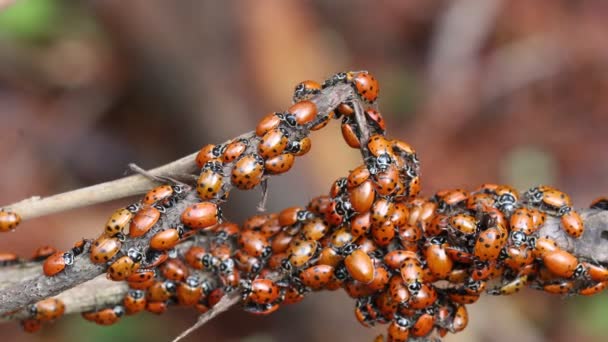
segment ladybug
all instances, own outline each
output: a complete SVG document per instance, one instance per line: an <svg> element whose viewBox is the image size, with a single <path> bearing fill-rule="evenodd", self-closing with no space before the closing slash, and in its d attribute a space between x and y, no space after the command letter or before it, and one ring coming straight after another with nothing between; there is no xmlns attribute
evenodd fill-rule
<svg viewBox="0 0 608 342"><path fill-rule="evenodd" d="M396 314L387 329L387 334L388 342L407 342L409 339L410 329L412 325L412 321L405 317Z"/></svg>
<svg viewBox="0 0 608 342"><path fill-rule="evenodd" d="M353 108L352 104L344 102L342 102L336 108L336 112L340 115L348 116L353 114L355 111Z"/></svg>
<svg viewBox="0 0 608 342"><path fill-rule="evenodd" d="M129 236L134 238L135 237L139 237L145 234L157 223L160 218L161 213L157 207L152 206L148 206L143 208L134 215L130 223L129 230Z"/></svg>
<svg viewBox="0 0 608 342"><path fill-rule="evenodd" d="M0 209L0 232L6 232L14 230L20 223L21 219L20 215L14 212L8 211L6 211L2 209Z"/></svg>
<svg viewBox="0 0 608 342"><path fill-rule="evenodd" d="M350 230L352 236L355 237L363 236L369 232L371 227L371 214L368 210L367 212L360 214L355 215L351 220L351 226Z"/></svg>
<svg viewBox="0 0 608 342"><path fill-rule="evenodd" d="M243 251L249 255L256 257L267 258L271 255L272 249L269 242L267 238L257 231L246 230L242 232L239 236L238 240L239 246Z"/></svg>
<svg viewBox="0 0 608 342"><path fill-rule="evenodd" d="M150 302L164 302L170 299L172 295L176 293L176 286L174 282L170 281L157 281L148 289L147 296L147 300Z"/></svg>
<svg viewBox="0 0 608 342"><path fill-rule="evenodd" d="M382 132L384 132L386 128L385 122L381 114L376 110L372 108L369 108L365 110L365 114L367 118L372 124L374 127L378 129Z"/></svg>
<svg viewBox="0 0 608 342"><path fill-rule="evenodd" d="M452 318L451 331L452 331L456 333L461 331L465 329L468 324L468 313L466 308L464 305L460 305L455 309L453 320Z"/></svg>
<svg viewBox="0 0 608 342"><path fill-rule="evenodd" d="M563 207L571 207L572 203L570 197L566 194L554 188L547 186L540 186L531 189L527 191L524 195L529 203L533 205L539 206L543 206L549 209L554 210L558 210Z"/></svg>
<svg viewBox="0 0 608 342"><path fill-rule="evenodd" d="M418 246L417 245L423 235L422 229L418 226L411 225L407 224L409 225L404 225L398 228L398 236L402 246L407 250L411 250L412 249L417 250Z"/></svg>
<svg viewBox="0 0 608 342"><path fill-rule="evenodd" d="M347 178L347 188L350 189L357 187L362 184L369 179L370 175L370 173L366 165L364 164L359 166L350 172L348 177Z"/></svg>
<svg viewBox="0 0 608 342"><path fill-rule="evenodd" d="M307 240L313 240L317 241L323 238L327 233L330 227L319 218L315 218L303 224L301 231L302 236Z"/></svg>
<svg viewBox="0 0 608 342"><path fill-rule="evenodd" d="M533 254L535 258L543 258L545 254L559 250L559 248L554 240L548 237L543 237L533 240Z"/></svg>
<svg viewBox="0 0 608 342"><path fill-rule="evenodd" d="M421 283L424 278L424 272L423 268L421 264L417 259L408 257L401 263L400 272L402 278L406 285L408 285L408 289L412 292L417 292L420 288Z"/></svg>
<svg viewBox="0 0 608 342"><path fill-rule="evenodd" d="M333 276L334 272L334 267L329 265L325 265L321 264L321 265L312 266L302 271L298 276L302 284L310 288L315 291L323 289L331 280Z"/></svg>
<svg viewBox="0 0 608 342"><path fill-rule="evenodd" d="M317 252L319 248L319 244L315 241L306 240L294 239L290 245L286 252L288 257L282 266L288 270L289 270L293 267L300 268L307 264Z"/></svg>
<svg viewBox="0 0 608 342"><path fill-rule="evenodd" d="M462 203L467 201L468 197L468 193L461 189L454 189L452 190L447 190L441 191L436 193L435 198L437 198L440 207L443 212L449 207L454 207L459 205Z"/></svg>
<svg viewBox="0 0 608 342"><path fill-rule="evenodd" d="M249 144L247 139L241 139L236 139L232 141L227 145L225 150L222 156L222 161L225 163L229 163L234 161L240 157L246 150Z"/></svg>
<svg viewBox="0 0 608 342"><path fill-rule="evenodd" d="M586 272L590 279L596 282L603 282L608 281L608 269L600 265L596 265L588 262L582 262L583 267L585 268Z"/></svg>
<svg viewBox="0 0 608 342"><path fill-rule="evenodd" d="M360 282L364 284L369 284L374 278L374 273L375 267L371 257L360 249L356 249L351 253L345 257L344 263L348 272L353 279Z"/></svg>
<svg viewBox="0 0 608 342"><path fill-rule="evenodd" d="M202 258L207 252L206 252L205 248L204 248L200 246L193 246L188 249L184 255L185 260L188 265L193 268L198 269L203 269Z"/></svg>
<svg viewBox="0 0 608 342"><path fill-rule="evenodd" d="M211 199L218 198L223 186L223 165L218 161L210 160L203 166L202 171L197 181L197 187L196 189L199 197L203 200L207 200Z"/></svg>
<svg viewBox="0 0 608 342"><path fill-rule="evenodd" d="M343 259L343 257L332 248L330 247L326 247L321 250L321 251L319 255L319 258L317 262L318 265L327 265L331 266L335 268Z"/></svg>
<svg viewBox="0 0 608 342"><path fill-rule="evenodd" d="M283 114L278 113L274 112L266 115L258 124L255 131L257 136L262 137L268 132L274 129L278 128L284 117Z"/></svg>
<svg viewBox="0 0 608 342"><path fill-rule="evenodd" d="M205 165L206 162L212 159L218 158L222 155L221 148L221 144L219 149L218 146L212 144L208 144L201 148L201 149L198 153L195 159L195 161L198 167L201 168Z"/></svg>
<svg viewBox="0 0 608 342"><path fill-rule="evenodd" d="M468 293L462 289L450 289L448 292L448 298L451 302L461 304L472 304L478 301L481 295L477 294L472 294Z"/></svg>
<svg viewBox="0 0 608 342"><path fill-rule="evenodd" d="M51 255L57 252L57 250L50 246L46 245L40 247L35 250L32 259L32 261L40 261L44 260L50 256Z"/></svg>
<svg viewBox="0 0 608 342"><path fill-rule="evenodd" d="M528 280L528 275L522 275L508 282L504 283L501 287L488 290L487 293L493 295L510 295L520 291L527 284Z"/></svg>
<svg viewBox="0 0 608 342"><path fill-rule="evenodd" d="M199 278L196 276L189 276L186 281L178 284L176 292L178 301L180 305L184 305L189 306L194 305L199 302L200 299L203 295L203 289L200 282Z"/></svg>
<svg viewBox="0 0 608 342"><path fill-rule="evenodd" d="M204 202L195 204L188 207L182 212L181 221L185 225L194 229L209 229L218 223L221 216L221 210L214 202Z"/></svg>
<svg viewBox="0 0 608 342"><path fill-rule="evenodd" d="M285 115L286 122L290 123L289 118L292 116L296 123L300 125L304 125L312 121L316 117L317 113L317 108L315 103L307 100L303 100L292 105L287 111Z"/></svg>
<svg viewBox="0 0 608 342"><path fill-rule="evenodd" d="M359 72L349 72L346 77L348 81L352 84L354 89L361 98L365 101L369 103L375 102L378 96L379 90L379 84L375 77L369 73L365 71Z"/></svg>
<svg viewBox="0 0 608 342"><path fill-rule="evenodd" d="M367 285L370 290L377 292L384 290L390 279L390 275L387 269L383 265L379 264L374 270L374 275L373 280L369 283Z"/></svg>
<svg viewBox="0 0 608 342"><path fill-rule="evenodd" d="M401 304L406 304L410 297L410 293L406 285L400 275L393 275L389 280L389 294L394 302L403 305Z"/></svg>
<svg viewBox="0 0 608 342"><path fill-rule="evenodd" d="M412 336L417 337L425 337L433 330L436 319L434 315L431 313L424 312L416 320L416 321L413 325L410 330Z"/></svg>
<svg viewBox="0 0 608 342"><path fill-rule="evenodd" d="M130 223L135 213L126 208L120 208L113 213L109 218L105 226L104 233L107 237L113 237L119 234L123 234L123 229Z"/></svg>
<svg viewBox="0 0 608 342"><path fill-rule="evenodd" d="M259 154L263 159L267 159L279 155L284 151L287 146L288 142L288 135L287 131L281 128L276 128L267 132L262 138L258 146L258 150Z"/></svg>
<svg viewBox="0 0 608 342"><path fill-rule="evenodd" d="M295 155L296 156L301 156L307 154L310 150L312 146L312 143L310 138L309 137L305 137L300 140L290 140L287 147L286 146L285 152L291 153Z"/></svg>
<svg viewBox="0 0 608 342"><path fill-rule="evenodd" d="M90 249L90 259L94 264L104 263L110 261L120 250L122 244L118 237L109 237L102 235L92 242Z"/></svg>
<svg viewBox="0 0 608 342"><path fill-rule="evenodd" d="M392 154L392 149L391 142L383 135L379 134L375 134L370 137L367 144L367 147L369 151L373 156L378 157L382 155L388 154L388 155Z"/></svg>
<svg viewBox="0 0 608 342"><path fill-rule="evenodd" d="M354 241L354 237L349 231L347 227L342 227L332 232L334 233L330 236L329 245L331 246L342 254L345 255L350 253L346 250L350 248L351 252L353 247L352 242Z"/></svg>
<svg viewBox="0 0 608 342"><path fill-rule="evenodd" d="M139 268L140 262L143 258L142 254L131 248L128 253L130 255L123 256L112 263L108 269L108 278L114 281L121 281L127 279L133 272Z"/></svg>
<svg viewBox="0 0 608 342"><path fill-rule="evenodd" d="M291 226L296 224L296 223L305 221L308 219L312 219L313 217L312 213L309 212L300 207L290 207L285 209L280 212L278 218L278 222L279 226Z"/></svg>
<svg viewBox="0 0 608 342"><path fill-rule="evenodd" d="M328 196L319 196L312 199L307 206L307 209L313 213L318 215L322 215L326 214L329 209L329 208L332 203L332 199Z"/></svg>
<svg viewBox="0 0 608 342"><path fill-rule="evenodd" d="M571 207L563 207L560 211L561 215L560 219L562 227L566 233L575 238L579 238L583 235L584 229L584 224L582 218L578 212L571 209ZM568 208L565 211L564 208Z"/></svg>
<svg viewBox="0 0 608 342"><path fill-rule="evenodd" d="M427 263L429 269L432 273L437 279L445 279L449 275L452 270L453 266L453 261L449 257L446 249L449 245L444 238L435 237L435 238L430 239L430 243L428 245L425 249L424 253Z"/></svg>
<svg viewBox="0 0 608 342"><path fill-rule="evenodd" d="M259 184L262 180L264 172L264 160L260 155L254 154L248 154L237 161L232 170L231 177L231 183L241 190L250 190Z"/></svg>
<svg viewBox="0 0 608 342"><path fill-rule="evenodd" d="M573 282L572 281L562 280L563 281L559 281L552 283L543 285L542 287L543 291L544 291L551 294L558 294L560 295L570 293L574 286Z"/></svg>
<svg viewBox="0 0 608 342"><path fill-rule="evenodd" d="M450 216L449 221L449 226L459 232L466 235L471 235L476 233L478 228L478 222L474 216L467 214L461 213Z"/></svg>
<svg viewBox="0 0 608 342"><path fill-rule="evenodd" d="M347 191L349 195L349 200L354 210L359 213L363 213L369 211L374 203L376 192L373 185L371 180L367 180L358 186Z"/></svg>
<svg viewBox="0 0 608 342"><path fill-rule="evenodd" d="M495 199L493 195L486 193L472 193L468 198L466 204L466 208L472 211L479 210L484 207L493 207L495 203Z"/></svg>
<svg viewBox="0 0 608 342"><path fill-rule="evenodd" d="M150 248L157 250L168 250L173 248L177 245L181 238L183 234L183 230L180 226L176 228L171 228L160 231L151 237L150 242Z"/></svg>
<svg viewBox="0 0 608 342"><path fill-rule="evenodd" d="M318 82L310 80L306 80L296 85L293 96L293 101L294 103L310 99L321 91L321 86Z"/></svg>
<svg viewBox="0 0 608 342"><path fill-rule="evenodd" d="M241 287L243 288L242 295L242 300L245 302L251 302L257 304L264 305L273 303L279 298L280 294L279 288L272 280L259 278L252 281L245 280L241 282Z"/></svg>
<svg viewBox="0 0 608 342"><path fill-rule="evenodd" d="M522 245L518 246L509 246L504 248L504 254L506 257L503 261L504 264L512 270L517 272L528 265L532 264L534 258L531 250L527 246Z"/></svg>
<svg viewBox="0 0 608 342"><path fill-rule="evenodd" d="M531 209L529 210L532 216L534 231L538 231L537 230L544 225L546 218L546 213L536 209Z"/></svg>
<svg viewBox="0 0 608 342"><path fill-rule="evenodd" d="M309 129L312 131L316 131L321 129L325 127L335 115L335 112L331 112L324 116L322 114L313 122L311 127Z"/></svg>
<svg viewBox="0 0 608 342"><path fill-rule="evenodd" d="M138 269L129 276L126 278L127 282L131 283L133 282L138 283L147 282L154 279L156 275L156 271L153 269Z"/></svg>
<svg viewBox="0 0 608 342"><path fill-rule="evenodd" d="M413 198L417 196L418 196L421 191L421 183L420 178L419 176L415 176L410 179L406 186L407 190L407 195L409 198Z"/></svg>
<svg viewBox="0 0 608 342"><path fill-rule="evenodd" d="M390 199L380 198L373 203L371 210L371 217L372 227L376 226L380 226L389 220L394 210L394 204Z"/></svg>
<svg viewBox="0 0 608 342"><path fill-rule="evenodd" d="M602 281L604 282L599 282L595 284L578 290L578 294L586 296L588 296L596 294L604 290L608 285L608 281Z"/></svg>
<svg viewBox="0 0 608 342"><path fill-rule="evenodd" d="M178 192L182 192L183 188L179 186L174 187L170 185L161 185L149 191L144 197L142 201L142 206L150 206L156 203L162 203L166 201L172 197L174 193L174 188Z"/></svg>
<svg viewBox="0 0 608 342"><path fill-rule="evenodd" d="M386 254L383 259L384 263L390 268L394 270L400 270L403 264L406 260L411 259L417 262L417 253L398 249L395 249Z"/></svg>
<svg viewBox="0 0 608 342"><path fill-rule="evenodd" d="M542 256L543 263L551 273L557 276L564 278L569 278L573 276L578 268L582 268L583 266L579 265L578 260L575 256L570 253L560 249L547 253Z"/></svg>
<svg viewBox="0 0 608 342"><path fill-rule="evenodd" d="M607 210L608 210L608 198L606 197L598 197L592 201L589 207L590 209Z"/></svg>
<svg viewBox="0 0 608 342"><path fill-rule="evenodd" d="M534 233L536 228L533 221L533 216L531 210L524 208L517 208L511 215L509 220L509 224L511 231L518 231L522 232L527 235Z"/></svg>
<svg viewBox="0 0 608 342"><path fill-rule="evenodd" d="M25 332L32 333L36 332L41 329L42 325L42 321L35 319L26 319L19 322L21 323L22 327Z"/></svg>
<svg viewBox="0 0 608 342"><path fill-rule="evenodd" d="M399 171L395 165L389 165L385 171L380 172L375 175L374 180L375 180L374 185L377 193L382 196L387 196L395 194L398 190L406 188L404 184L401 180Z"/></svg>
<svg viewBox="0 0 608 342"><path fill-rule="evenodd" d="M341 131L343 138L349 147L354 148L360 148L361 146L360 139L360 135L356 127L356 124L349 118L345 117L341 125Z"/></svg>
<svg viewBox="0 0 608 342"><path fill-rule="evenodd" d="M516 205L519 200L519 194L517 190L509 186L505 185L501 185L495 188L494 192L497 197L495 205L498 209L504 212L512 212L515 208Z"/></svg>
<svg viewBox="0 0 608 342"><path fill-rule="evenodd" d="M112 308L106 308L92 313L92 320L97 324L105 326L111 325L117 323L120 318L124 315L125 311L124 307L119 305Z"/></svg>
<svg viewBox="0 0 608 342"><path fill-rule="evenodd" d="M259 273L262 269L262 263L260 259L251 256L245 253L238 249L234 254L233 258L234 258L237 267L240 271L244 272L249 275L255 275Z"/></svg>
<svg viewBox="0 0 608 342"><path fill-rule="evenodd" d="M418 163L415 149L409 144L406 142L398 139L394 139L391 141L391 145L394 152L399 155L414 162L416 164Z"/></svg>
<svg viewBox="0 0 608 342"><path fill-rule="evenodd" d="M123 304L125 311L127 315L133 315L142 311L145 309L147 302L144 291L132 289L128 291L123 300Z"/></svg>
<svg viewBox="0 0 608 342"><path fill-rule="evenodd" d="M425 283L420 286L420 289L416 291L412 291L409 285L411 296L409 303L409 308L414 309L423 309L428 307L432 305L436 302L438 295L433 285L427 284Z"/></svg>
<svg viewBox="0 0 608 342"><path fill-rule="evenodd" d="M473 253L478 260L483 261L492 261L497 260L502 249L506 245L508 236L507 235L507 230L503 227L497 224L496 226L490 227L479 233L475 241Z"/></svg>
<svg viewBox="0 0 608 342"><path fill-rule="evenodd" d="M386 221L380 226L376 225L372 225L371 232L372 237L374 242L379 246L384 247L388 246L393 240L396 234L396 228L394 224L390 221Z"/></svg>
<svg viewBox="0 0 608 342"><path fill-rule="evenodd" d="M279 233L273 238L271 243L272 253L282 253L286 251L294 237L286 232L282 231Z"/></svg>
<svg viewBox="0 0 608 342"><path fill-rule="evenodd" d="M64 270L66 266L72 265L74 261L74 255L70 252L56 252L48 257L45 261L43 265L43 272L47 277L53 276L59 273Z"/></svg>
<svg viewBox="0 0 608 342"><path fill-rule="evenodd" d="M29 306L28 309L33 318L42 321L49 321L54 320L60 317L64 314L65 310L65 304L61 300L54 298L47 298Z"/></svg>
<svg viewBox="0 0 608 342"><path fill-rule="evenodd" d="M146 305L146 311L159 315L164 313L167 309L167 305L165 302L157 301L148 301Z"/></svg>
<svg viewBox="0 0 608 342"><path fill-rule="evenodd" d="M295 158L294 154L289 153L285 153L280 155L267 159L264 164L265 171L269 174L273 174L275 175L285 173L291 169L295 162Z"/></svg>
<svg viewBox="0 0 608 342"><path fill-rule="evenodd" d="M163 277L167 279L172 281L179 282L184 281L189 275L189 271L186 265L179 259L170 259L164 263L160 266L160 270Z"/></svg>

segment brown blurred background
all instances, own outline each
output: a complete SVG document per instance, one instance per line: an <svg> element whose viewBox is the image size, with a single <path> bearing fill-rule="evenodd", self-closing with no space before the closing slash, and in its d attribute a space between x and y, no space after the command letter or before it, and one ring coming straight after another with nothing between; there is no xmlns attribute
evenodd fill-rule
<svg viewBox="0 0 608 342"><path fill-rule="evenodd" d="M99 0L95 1L19 0L0 15L0 206L34 195L48 195L121 177L130 161L148 169L193 152L206 143L223 141L253 128L264 113L288 108L294 85L304 79L320 80L337 71L366 69L374 73L381 83L380 108L387 121L390 135L411 142L420 153L425 194L447 187L474 187L483 182L507 182L521 189L545 182L568 192L579 206L585 206L596 196L608 194L608 24L608 1L407 0L378 1L221 1ZM509 298L485 298L471 307L469 328L445 341L605 341L608 337L608 302L602 293L594 298L562 298L529 291ZM338 292L313 294L301 304L283 308L269 317L255 317L234 310L217 318L186 341L370 341L381 329L364 329L353 317L353 301ZM312 197L328 191L330 182L359 163L358 154L344 146L336 122L313 136L313 151L297 163L291 173L271 180L269 210L305 203ZM1 341L167 341L195 321L194 312L176 309L160 317L145 313L108 328L98 327L75 316L64 319L34 335L24 335L16 323L1 325ZM127 200L28 221L15 233L0 236L0 249L29 256L38 245L47 244L66 249L78 238L95 236L110 211ZM238 221L254 213L260 193L234 193L226 211L229 218Z"/></svg>

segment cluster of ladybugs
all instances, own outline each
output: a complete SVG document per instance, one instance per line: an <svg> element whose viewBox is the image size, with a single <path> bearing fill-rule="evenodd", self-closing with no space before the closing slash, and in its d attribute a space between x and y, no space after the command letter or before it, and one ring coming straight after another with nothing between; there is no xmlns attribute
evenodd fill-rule
<svg viewBox="0 0 608 342"><path fill-rule="evenodd" d="M201 313L208 312L227 292L240 291L244 309L255 314L271 314L282 304L298 303L311 291L343 289L356 300L355 315L362 325L387 324L388 341L404 341L459 332L467 326L468 316L465 305L474 303L483 292L507 295L529 286L552 293L590 295L603 290L608 283L608 269L575 256L559 248L550 238L538 235L547 215L559 217L564 230L576 239L584 233L583 221L566 194L547 186L536 187L522 194L509 186L486 184L472 192L457 189L437 192L432 198L420 197L419 161L414 149L405 142L384 137L385 124L380 113L370 105L378 95L378 82L367 72L337 73L322 85L312 81L304 81L296 87L293 106L283 113L272 113L263 118L252 135L219 145L206 145L195 159L201 170L195 188L184 184L164 185L150 191L139 203L118 210L111 215L102 234L92 242L81 240L68 253L46 249L37 253L37 258L47 257L43 269L46 276L55 276L71 265L75 257L87 251L91 262L108 266L108 278L117 281L126 281L131 288L119 305L82 314L84 318L103 325L114 324L124 314L131 315L145 310L160 314L171 304L193 307ZM297 156L307 153L311 146L310 131L324 127L331 118L342 118L342 135L348 145L362 150L364 163L333 183L328 195L316 197L305 207L292 207L275 214L255 215L240 225L223 220L219 204L227 200L230 188L251 189L263 183L266 176L289 171ZM314 96L326 88L345 83L352 85L359 98L339 105L326 115L317 110ZM22 322L27 332L39 329L41 322L58 318L66 310L62 302L52 298L31 305L32 318ZM363 134L356 118L356 104L368 105L363 114L369 138L361 144ZM591 208L608 210L608 199L595 200Z"/></svg>

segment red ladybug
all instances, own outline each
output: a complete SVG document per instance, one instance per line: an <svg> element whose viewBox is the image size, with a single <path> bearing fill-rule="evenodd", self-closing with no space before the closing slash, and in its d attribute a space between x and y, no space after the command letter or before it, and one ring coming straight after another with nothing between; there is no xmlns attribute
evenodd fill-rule
<svg viewBox="0 0 608 342"><path fill-rule="evenodd" d="M283 115L273 112L268 114L260 121L256 127L256 135L260 137L264 136L268 132L273 129L278 128L282 121Z"/></svg>
<svg viewBox="0 0 608 342"><path fill-rule="evenodd" d="M130 223L129 232L129 237L138 237L142 236L148 232L158 221L160 217L160 212L157 207L149 206L143 208L135 214Z"/></svg>
<svg viewBox="0 0 608 342"><path fill-rule="evenodd" d="M184 225L194 229L207 229L212 227L217 224L221 215L221 209L215 203L209 202L202 202L189 206L182 212L181 221Z"/></svg>
<svg viewBox="0 0 608 342"><path fill-rule="evenodd" d="M573 210L569 207L563 207L567 210L561 210L560 213L562 213L560 218L561 224L564 230L571 236L575 238L579 238L583 235L584 231L584 224L582 218L578 212Z"/></svg>
<svg viewBox="0 0 608 342"><path fill-rule="evenodd" d="M29 333L33 333L36 332L41 329L42 325L42 321L35 319L27 319L20 321L24 331Z"/></svg>
<svg viewBox="0 0 608 342"><path fill-rule="evenodd" d="M305 80L307 81L300 82L295 88L293 96L293 102L296 103L301 101L310 99L321 91L321 86L318 82L310 80Z"/></svg>
<svg viewBox="0 0 608 342"><path fill-rule="evenodd" d="M114 281L121 281L127 279L133 272L139 268L142 257L141 253L137 252L128 253L135 258L131 258L131 256L124 256L118 259L112 263L108 269L108 278Z"/></svg>
<svg viewBox="0 0 608 342"><path fill-rule="evenodd" d="M296 103L289 108L285 116L286 121L289 123L289 117L292 116L296 123L300 125L304 125L312 121L316 117L317 113L317 108L315 103L307 100L303 100Z"/></svg>
<svg viewBox="0 0 608 342"><path fill-rule="evenodd" d="M302 271L299 275L302 284L316 291L323 289L331 280L333 276L334 272L334 267L327 265L317 265L308 268Z"/></svg>
<svg viewBox="0 0 608 342"><path fill-rule="evenodd" d="M151 237L150 242L150 248L157 250L168 250L173 248L177 245L181 238L183 234L183 230L179 227L177 228L170 228L160 231Z"/></svg>
<svg viewBox="0 0 608 342"><path fill-rule="evenodd" d="M123 300L123 305L125 309L127 315L133 315L142 311L145 309L147 302L144 291L140 290L129 290L125 296Z"/></svg>
<svg viewBox="0 0 608 342"><path fill-rule="evenodd" d="M168 260L159 267L161 272L162 276L168 280L171 280L176 282L180 282L185 280L189 275L189 270L187 266L179 259L172 259L174 258Z"/></svg>
<svg viewBox="0 0 608 342"><path fill-rule="evenodd" d="M249 190L261 183L264 172L264 160L259 154L250 154L244 156L236 162L231 174L231 181L233 185L242 190Z"/></svg>
<svg viewBox="0 0 608 342"><path fill-rule="evenodd" d="M98 264L108 262L119 252L122 245L121 241L116 237L109 237L102 235L92 242L90 249L90 260L94 263Z"/></svg>
<svg viewBox="0 0 608 342"><path fill-rule="evenodd" d="M362 283L367 284L371 282L374 278L374 271L375 267L373 262L369 255L359 249L356 249L345 258L344 263L348 272L353 279Z"/></svg>
<svg viewBox="0 0 608 342"><path fill-rule="evenodd" d="M197 181L197 192L199 197L203 200L207 200L221 197L221 192L223 185L223 165L218 161L210 160L203 166L202 171Z"/></svg>
<svg viewBox="0 0 608 342"><path fill-rule="evenodd" d="M279 298L280 294L279 287L272 281L268 279L263 279L259 278L250 282L248 281L244 281L240 284L243 288L243 301L256 303L257 304L264 305L273 303Z"/></svg>
<svg viewBox="0 0 608 342"><path fill-rule="evenodd" d="M70 252L56 252L48 257L45 261L43 265L43 271L45 275L49 277L57 274L64 270L68 266L73 264L74 260L74 255Z"/></svg>
<svg viewBox="0 0 608 342"><path fill-rule="evenodd" d="M14 212L8 211L6 211L2 209L0 209L0 232L6 232L14 230L20 223L21 219L20 215Z"/></svg>
<svg viewBox="0 0 608 342"><path fill-rule="evenodd" d="M351 72L347 73L347 80L352 83L355 90L360 97L365 101L369 103L375 102L378 96L379 90L379 84L375 77L366 71L360 72Z"/></svg>
<svg viewBox="0 0 608 342"><path fill-rule="evenodd" d="M280 154L284 151L288 144L288 138L287 131L281 128L276 128L267 132L262 138L258 146L258 153L263 159L267 159L276 156Z"/></svg>
<svg viewBox="0 0 608 342"><path fill-rule="evenodd" d="M176 292L178 301L180 305L190 306L196 304L203 295L203 289L200 282L199 278L195 276L189 276L186 281L178 284Z"/></svg>
<svg viewBox="0 0 608 342"><path fill-rule="evenodd" d="M222 156L222 161L225 163L229 163L234 161L240 157L245 151L249 145L248 140L244 139L236 139L231 142L227 145L225 150Z"/></svg>
<svg viewBox="0 0 608 342"><path fill-rule="evenodd" d="M295 158L294 154L289 153L285 153L267 159L264 164L264 168L267 173L275 175L285 173L291 169L295 162Z"/></svg>
<svg viewBox="0 0 608 342"><path fill-rule="evenodd" d="M49 321L54 320L60 317L64 314L65 310L65 304L61 300L54 298L47 298L29 306L28 309L33 318L42 321Z"/></svg>

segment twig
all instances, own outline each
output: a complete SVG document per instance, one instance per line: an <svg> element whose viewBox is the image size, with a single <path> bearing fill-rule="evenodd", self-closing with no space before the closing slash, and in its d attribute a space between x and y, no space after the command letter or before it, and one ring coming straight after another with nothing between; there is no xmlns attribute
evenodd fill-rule
<svg viewBox="0 0 608 342"><path fill-rule="evenodd" d="M36 196L5 206L5 209L18 213L21 217L24 220L78 208L110 201L135 195L143 194L158 183L152 179L140 174L127 177L67 192L43 198ZM154 176L164 176L178 174L185 174L195 172L196 168L194 161L196 152L170 163L148 171L148 173Z"/></svg>
<svg viewBox="0 0 608 342"><path fill-rule="evenodd" d="M221 313L226 311L239 302L240 300L239 291L235 291L223 297L211 310L204 314L200 315L196 323L183 332L171 342L177 342L188 336L191 333L202 326L215 317Z"/></svg>
<svg viewBox="0 0 608 342"><path fill-rule="evenodd" d="M128 290L128 285L124 282L114 282L107 279L102 275L80 285L65 291L55 297L63 302L66 308L65 314L85 312L117 304L121 302ZM0 322L13 320L17 320L30 318L30 312L25 308L17 312L0 318Z"/></svg>

